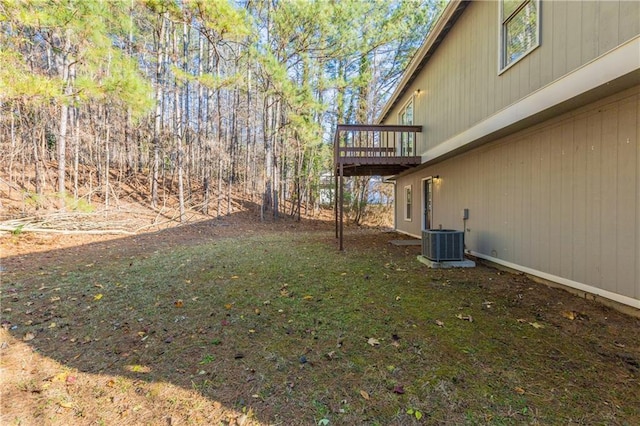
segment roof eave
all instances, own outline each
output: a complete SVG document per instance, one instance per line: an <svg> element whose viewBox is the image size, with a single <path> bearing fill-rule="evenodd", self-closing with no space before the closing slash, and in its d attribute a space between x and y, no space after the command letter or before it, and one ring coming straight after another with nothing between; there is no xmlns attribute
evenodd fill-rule
<svg viewBox="0 0 640 426"><path fill-rule="evenodd" d="M390 112L407 90L431 56L438 47L450 29L471 0L451 0L444 9L423 43L414 56L406 69L400 82L387 102L382 110L376 123L381 124L386 120Z"/></svg>

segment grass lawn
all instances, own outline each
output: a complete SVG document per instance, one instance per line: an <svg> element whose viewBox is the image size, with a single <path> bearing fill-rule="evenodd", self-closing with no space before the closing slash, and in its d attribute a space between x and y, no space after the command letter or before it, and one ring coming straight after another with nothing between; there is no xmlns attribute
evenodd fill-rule
<svg viewBox="0 0 640 426"><path fill-rule="evenodd" d="M486 266L461 270L431 270L416 260L419 247L397 247L387 243L399 235L373 231L348 230L345 253L338 253L330 227L317 231L280 226L256 232L211 236L201 229L193 239L178 238L176 233L93 243L76 249L53 250L43 254L8 257L2 277L2 405L1 424L281 424L285 425L424 424L640 424L640 321L601 305ZM22 236L11 236L16 245Z"/></svg>

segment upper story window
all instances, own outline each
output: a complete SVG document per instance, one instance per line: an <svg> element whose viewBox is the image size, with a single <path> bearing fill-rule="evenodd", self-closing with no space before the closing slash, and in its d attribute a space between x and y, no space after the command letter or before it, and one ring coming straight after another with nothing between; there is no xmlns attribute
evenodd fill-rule
<svg viewBox="0 0 640 426"><path fill-rule="evenodd" d="M409 132L401 134L400 146L398 148L398 155L403 156L410 156L414 155L415 149L414 145L415 143L414 138L414 134ZM413 96L405 105L399 114L399 125L414 125L414 101Z"/></svg>
<svg viewBox="0 0 640 426"><path fill-rule="evenodd" d="M540 35L540 0L502 0L500 3L500 18L501 22L500 35L500 71L503 71L524 57L539 45Z"/></svg>

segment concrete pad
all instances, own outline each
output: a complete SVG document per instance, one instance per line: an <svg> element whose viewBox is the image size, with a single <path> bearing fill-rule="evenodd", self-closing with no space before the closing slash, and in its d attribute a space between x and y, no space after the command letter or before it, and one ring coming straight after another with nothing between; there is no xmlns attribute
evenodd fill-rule
<svg viewBox="0 0 640 426"><path fill-rule="evenodd" d="M437 269L456 268L466 268L475 267L476 265L474 261L466 259L462 261L447 261L439 262L433 261L421 255L417 256L417 258L420 262L426 265L431 268Z"/></svg>
<svg viewBox="0 0 640 426"><path fill-rule="evenodd" d="M414 239L410 240L390 240L389 243L396 246L420 246L422 242L421 240L417 239Z"/></svg>

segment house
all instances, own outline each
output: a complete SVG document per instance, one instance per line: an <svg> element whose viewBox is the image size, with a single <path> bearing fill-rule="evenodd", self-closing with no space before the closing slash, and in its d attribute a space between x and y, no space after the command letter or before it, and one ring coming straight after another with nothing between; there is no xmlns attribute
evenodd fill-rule
<svg viewBox="0 0 640 426"><path fill-rule="evenodd" d="M396 185L395 230L418 238L425 229L455 229L464 231L465 253L581 292L640 310L640 46L640 1L548 1L540 0L450 1L414 58L375 126L339 126L336 135L336 176L374 173L392 175ZM393 164L380 169L367 164L381 157ZM364 147L352 141L366 139ZM376 125L377 134L367 136Z"/></svg>

